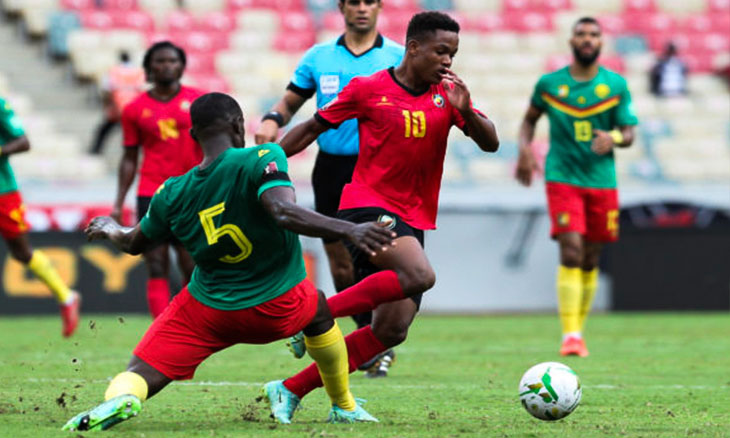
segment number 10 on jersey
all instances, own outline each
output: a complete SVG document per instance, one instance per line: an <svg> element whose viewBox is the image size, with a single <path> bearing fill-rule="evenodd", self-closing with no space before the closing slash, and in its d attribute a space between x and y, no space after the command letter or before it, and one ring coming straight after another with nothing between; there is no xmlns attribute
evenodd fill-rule
<svg viewBox="0 0 730 438"><path fill-rule="evenodd" d="M425 137L426 131L426 120L424 111L415 111L403 110L402 113L404 117L405 125L405 137L408 138L412 137L417 138L421 138Z"/></svg>

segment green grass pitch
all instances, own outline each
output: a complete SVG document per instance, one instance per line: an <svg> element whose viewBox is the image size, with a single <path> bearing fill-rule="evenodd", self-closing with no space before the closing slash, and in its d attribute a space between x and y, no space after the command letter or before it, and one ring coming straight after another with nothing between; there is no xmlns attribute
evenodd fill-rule
<svg viewBox="0 0 730 438"><path fill-rule="evenodd" d="M360 373L352 375L351 384L355 396L367 399L366 409L381 420L380 424L332 425L324 423L328 410L325 392L318 390L305 399L291 426L276 425L269 419L265 404L255 402L262 383L291 374L309 361L291 359L283 341L265 346L237 346L212 357L198 369L195 380L172 385L146 403L140 416L100 434L111 437L419 437L667 437L730 437L730 314L618 314L591 316L587 336L590 358L559 358L557 317L550 315L443 317L423 315L416 319L407 342L397 349L397 360L388 379L366 380ZM60 432L60 428L70 417L100 401L109 378L124 368L131 352L150 320L141 316L85 316L76 336L67 341L60 337L60 320L50 317L0 318L0 437L73 437L98 435ZM557 423L540 422L527 414L518 401L517 386L522 373L536 363L557 360L576 370L583 384L583 402L573 414ZM339 321L346 332L353 328L348 319Z"/></svg>

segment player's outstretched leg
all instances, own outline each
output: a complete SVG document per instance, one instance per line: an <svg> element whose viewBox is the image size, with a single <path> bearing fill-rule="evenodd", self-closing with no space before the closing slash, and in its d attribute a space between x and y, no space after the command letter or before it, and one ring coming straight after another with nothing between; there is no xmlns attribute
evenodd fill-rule
<svg viewBox="0 0 730 438"><path fill-rule="evenodd" d="M271 413L271 417L276 421L282 424L290 424L293 417L294 413L300 404L300 399L285 387L282 380L267 382L262 389L262 393L269 402Z"/></svg>
<svg viewBox="0 0 730 438"><path fill-rule="evenodd" d="M336 406L332 406L327 422L335 424L341 423L348 424L359 422L379 422L376 418L363 409L361 405L362 401L358 398L356 408L352 411L346 411Z"/></svg>

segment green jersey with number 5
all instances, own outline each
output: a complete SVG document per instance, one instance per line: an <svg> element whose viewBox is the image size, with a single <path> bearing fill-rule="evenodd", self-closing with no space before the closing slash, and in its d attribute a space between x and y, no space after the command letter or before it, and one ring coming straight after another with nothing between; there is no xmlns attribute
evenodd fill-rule
<svg viewBox="0 0 730 438"><path fill-rule="evenodd" d="M278 145L270 143L250 148L228 149L204 169L196 167L181 176L168 179L158 190L151 202L148 212L140 224L142 232L151 240L164 241L173 237L179 240L190 253L196 264L188 289L193 296L205 305L222 310L236 310L255 306L281 295L303 280L306 274L298 235L278 226L261 204L259 199L263 192L275 186L293 186L287 175L288 166L284 152Z"/></svg>
<svg viewBox="0 0 730 438"><path fill-rule="evenodd" d="M532 105L547 113L550 125L550 147L545 166L546 181L567 183L583 187L600 188L616 188L616 179L613 152L600 156L590 150L594 129L609 131L620 126L637 125L638 119L632 105L631 96L624 78L610 70L600 67L598 73L592 80L579 82L573 79L569 72L569 66L551 73L543 75L536 84L531 100Z"/></svg>

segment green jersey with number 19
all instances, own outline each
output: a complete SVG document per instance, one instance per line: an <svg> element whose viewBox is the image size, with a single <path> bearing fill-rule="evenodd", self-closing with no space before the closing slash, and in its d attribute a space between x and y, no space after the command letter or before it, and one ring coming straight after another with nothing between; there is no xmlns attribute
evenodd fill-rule
<svg viewBox="0 0 730 438"><path fill-rule="evenodd" d="M594 129L609 131L618 127L638 124L638 119L633 108L631 97L625 79L613 71L600 67L597 75L590 81L575 81L569 73L569 66L551 73L543 75L536 84L531 100L532 105L547 113L550 125L550 147L545 166L545 181L567 183L583 187L600 188L616 188L616 179L613 151L604 155L598 155L591 151Z"/></svg>
<svg viewBox="0 0 730 438"><path fill-rule="evenodd" d="M193 296L205 305L222 310L236 310L255 306L281 295L303 280L306 274L298 235L278 226L261 204L259 199L263 192L275 186L293 186L286 173L288 168L284 152L278 145L271 143L249 148L228 149L204 169L196 167L181 176L168 179L158 190L151 202L150 208L140 224L142 232L151 240L161 241L176 237L190 253L196 264L188 289Z"/></svg>

